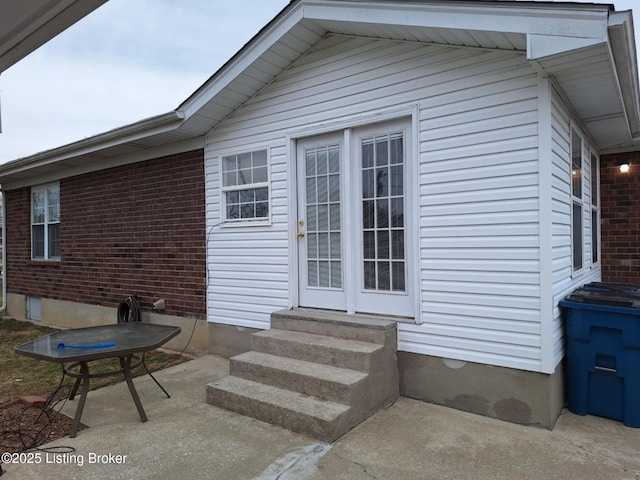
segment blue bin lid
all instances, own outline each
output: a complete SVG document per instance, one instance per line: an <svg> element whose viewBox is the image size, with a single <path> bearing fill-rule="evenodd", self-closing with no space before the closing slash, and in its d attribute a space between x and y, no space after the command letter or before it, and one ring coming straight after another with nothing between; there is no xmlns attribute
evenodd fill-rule
<svg viewBox="0 0 640 480"><path fill-rule="evenodd" d="M597 282L592 282L577 289L568 296L564 300L578 303L630 308L640 308L640 286L634 285Z"/></svg>

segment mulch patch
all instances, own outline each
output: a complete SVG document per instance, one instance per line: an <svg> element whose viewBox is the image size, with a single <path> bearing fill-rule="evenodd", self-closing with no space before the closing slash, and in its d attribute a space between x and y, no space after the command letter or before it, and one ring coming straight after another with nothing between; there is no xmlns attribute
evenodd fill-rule
<svg viewBox="0 0 640 480"><path fill-rule="evenodd" d="M19 401L12 402L0 409L0 453L18 453L33 449L52 441L69 435L72 423L72 419L59 412L60 404L55 404L53 408L34 405L26 405ZM80 429L86 428L81 425Z"/></svg>

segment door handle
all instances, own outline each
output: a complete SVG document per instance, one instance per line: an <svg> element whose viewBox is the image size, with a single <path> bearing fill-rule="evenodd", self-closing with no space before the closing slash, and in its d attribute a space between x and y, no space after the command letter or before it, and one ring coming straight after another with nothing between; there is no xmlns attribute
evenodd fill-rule
<svg viewBox="0 0 640 480"><path fill-rule="evenodd" d="M305 232L301 231L297 233L298 238L304 238L305 234Z"/></svg>

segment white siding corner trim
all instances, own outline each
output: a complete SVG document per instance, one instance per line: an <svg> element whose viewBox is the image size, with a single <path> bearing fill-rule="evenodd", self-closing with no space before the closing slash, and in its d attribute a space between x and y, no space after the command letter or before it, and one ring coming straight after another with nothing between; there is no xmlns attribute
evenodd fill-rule
<svg viewBox="0 0 640 480"><path fill-rule="evenodd" d="M552 190L553 140L551 82L547 77L538 77L539 124L539 200L540 220L539 224L540 250L540 295L541 304L540 315L541 361L540 370L544 373L553 373L557 364L553 347L555 335L553 312L553 284L552 251L553 247L552 198Z"/></svg>

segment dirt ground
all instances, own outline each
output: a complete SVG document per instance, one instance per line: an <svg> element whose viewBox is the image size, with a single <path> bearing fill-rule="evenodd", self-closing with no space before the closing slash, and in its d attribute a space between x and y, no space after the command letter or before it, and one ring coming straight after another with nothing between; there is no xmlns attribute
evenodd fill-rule
<svg viewBox="0 0 640 480"><path fill-rule="evenodd" d="M36 406L28 406L19 402L4 408L0 409L0 451L8 453L15 453L27 451L54 440L68 435L71 428L72 419L58 412L59 404L51 408L46 409Z"/></svg>

